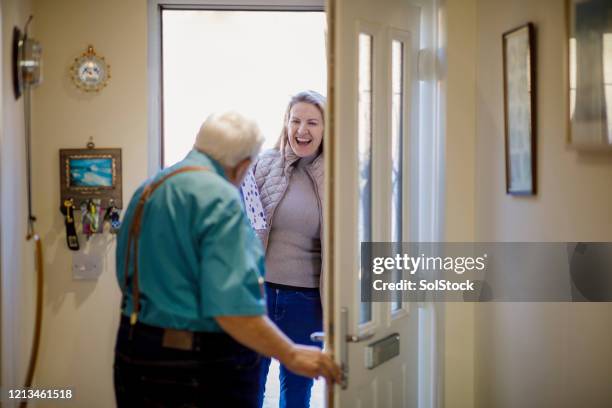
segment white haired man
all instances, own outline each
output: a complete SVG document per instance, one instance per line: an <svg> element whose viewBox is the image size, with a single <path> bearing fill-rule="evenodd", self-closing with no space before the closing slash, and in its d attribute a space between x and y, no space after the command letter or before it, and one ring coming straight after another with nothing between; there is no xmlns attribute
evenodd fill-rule
<svg viewBox="0 0 612 408"><path fill-rule="evenodd" d="M118 238L116 259L118 279L123 293L122 314L115 351L114 377L118 407L184 407L217 406L256 407L260 373L260 355L275 357L296 374L311 377L325 376L331 382L340 380L340 371L330 357L316 348L294 344L267 319L262 287L264 262L263 250L245 215L237 187L260 149L262 138L256 124L233 112L209 117L201 127L193 149L184 160L162 171L136 191L130 202Z"/></svg>

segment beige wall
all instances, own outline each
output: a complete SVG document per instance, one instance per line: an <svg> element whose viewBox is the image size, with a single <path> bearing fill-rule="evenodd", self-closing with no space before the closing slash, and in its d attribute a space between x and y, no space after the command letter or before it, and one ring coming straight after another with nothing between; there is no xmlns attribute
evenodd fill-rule
<svg viewBox="0 0 612 408"><path fill-rule="evenodd" d="M612 214L610 210L612 163L612 156L579 154L568 149L565 144L566 126L564 111L565 100L563 66L564 11L562 0L514 1L480 0L478 4L478 102L477 179L476 222L478 235L480 239L551 241L576 240L581 241L596 240L603 241L611 239ZM536 26L537 58L538 172L539 194L534 198L513 198L504 194L503 124L501 46L501 33L531 20Z"/></svg>
<svg viewBox="0 0 612 408"><path fill-rule="evenodd" d="M27 211L23 106L23 98L15 101L12 84L12 35L14 26L23 27L32 9L30 1L6 0L1 2L2 24L2 117L0 140L0 217L2 224L1 249L2 275L2 356L3 368L1 377L3 387L15 387L21 385L26 372L27 359L30 349L32 324L23 325L22 318L29 322L33 314L32 290L35 286L34 247L31 242L25 242L26 231Z"/></svg>
<svg viewBox="0 0 612 408"><path fill-rule="evenodd" d="M446 171L445 241L474 241L474 231L475 167L474 163L476 128L476 0L446 0L444 8L447 26L446 37L446 55L447 59L446 82ZM450 408L470 408L474 406L474 304L444 303L445 324L444 328L444 406Z"/></svg>
<svg viewBox="0 0 612 408"><path fill-rule="evenodd" d="M72 279L72 253L66 246L63 218L59 211L59 166L58 149L63 148L83 148L91 135L98 147L120 147L123 155L123 197L126 202L136 187L146 176L148 143L147 136L146 0L53 0L33 0L35 32L44 49L44 84L34 91L33 139L35 211L39 218L38 229L43 239L45 252L44 263L46 270L43 339L36 382L39 386L71 386L75 391L74 406L91 407L111 407L115 404L112 388L112 365L114 340L119 314L120 293L114 274L114 239L108 235L86 246L85 250L101 255L105 264L102 274L97 281L76 281ZM83 52L89 43L111 64L112 77L108 87L98 94L86 95L77 90L69 78L68 69L75 56Z"/></svg>
<svg viewBox="0 0 612 408"><path fill-rule="evenodd" d="M476 78L476 0L447 0L444 6L447 25L446 38L447 73L446 82L446 184L445 241L474 241L475 164L476 104L475 100ZM467 303L444 303L444 406L448 408L470 408L474 406L474 305Z"/></svg>
<svg viewBox="0 0 612 408"><path fill-rule="evenodd" d="M612 200L612 156L578 154L565 146L566 131L563 57L564 43L564 9L562 0L477 0L477 111L475 223L477 241L612 241L612 212L609 207ZM612 323L612 309L609 304L515 304L481 304L476 307L475 353L476 373L476 407L612 407ZM512 197L505 194L501 33L530 21L536 27L537 81L538 195L531 198Z"/></svg>

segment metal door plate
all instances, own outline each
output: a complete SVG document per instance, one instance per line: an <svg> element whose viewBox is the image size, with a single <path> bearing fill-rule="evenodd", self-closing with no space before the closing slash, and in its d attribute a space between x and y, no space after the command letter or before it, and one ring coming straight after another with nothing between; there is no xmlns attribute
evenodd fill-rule
<svg viewBox="0 0 612 408"><path fill-rule="evenodd" d="M365 359L366 368L372 369L382 364L396 356L399 355L400 351L399 334L395 333L385 338L377 341L368 345L365 350L366 354Z"/></svg>

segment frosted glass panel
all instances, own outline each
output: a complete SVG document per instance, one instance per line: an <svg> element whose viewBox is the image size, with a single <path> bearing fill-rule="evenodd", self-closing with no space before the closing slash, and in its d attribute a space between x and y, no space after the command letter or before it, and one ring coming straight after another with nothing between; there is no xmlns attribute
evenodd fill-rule
<svg viewBox="0 0 612 408"><path fill-rule="evenodd" d="M372 36L365 34L359 34L359 50L358 87L359 96L358 105L358 136L359 168L359 213L358 217L359 233L359 242L372 241L371 215L372 195L372 154L372 57L373 53ZM370 302L362 302L360 309L360 324L370 321L372 317L372 307Z"/></svg>
<svg viewBox="0 0 612 408"><path fill-rule="evenodd" d="M402 209L403 207L403 184L404 176L402 171L403 153L403 80L403 59L404 54L403 43L399 41L392 41L392 108L391 133L392 143L392 172L391 176L392 184L391 222L392 238L393 242L402 242L404 238ZM394 291L392 301L392 311L399 310L402 304L401 299L401 292ZM398 254L402 248L398 246Z"/></svg>

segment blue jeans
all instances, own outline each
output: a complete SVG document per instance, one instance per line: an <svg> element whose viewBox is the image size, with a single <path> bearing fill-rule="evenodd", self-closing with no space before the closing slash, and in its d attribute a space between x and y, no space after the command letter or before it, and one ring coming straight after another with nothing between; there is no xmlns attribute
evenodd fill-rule
<svg viewBox="0 0 612 408"><path fill-rule="evenodd" d="M282 287L266 284L266 293L269 318L295 343L321 347L321 343L315 343L310 340L310 333L322 330L322 309L319 288L309 289L297 288L293 290L289 287ZM313 384L312 379L294 374L281 365L279 378L280 382L280 408L301 408L310 406L311 389ZM263 358L261 365L261 379L259 399L259 406L262 407L266 381L270 363L270 359Z"/></svg>

